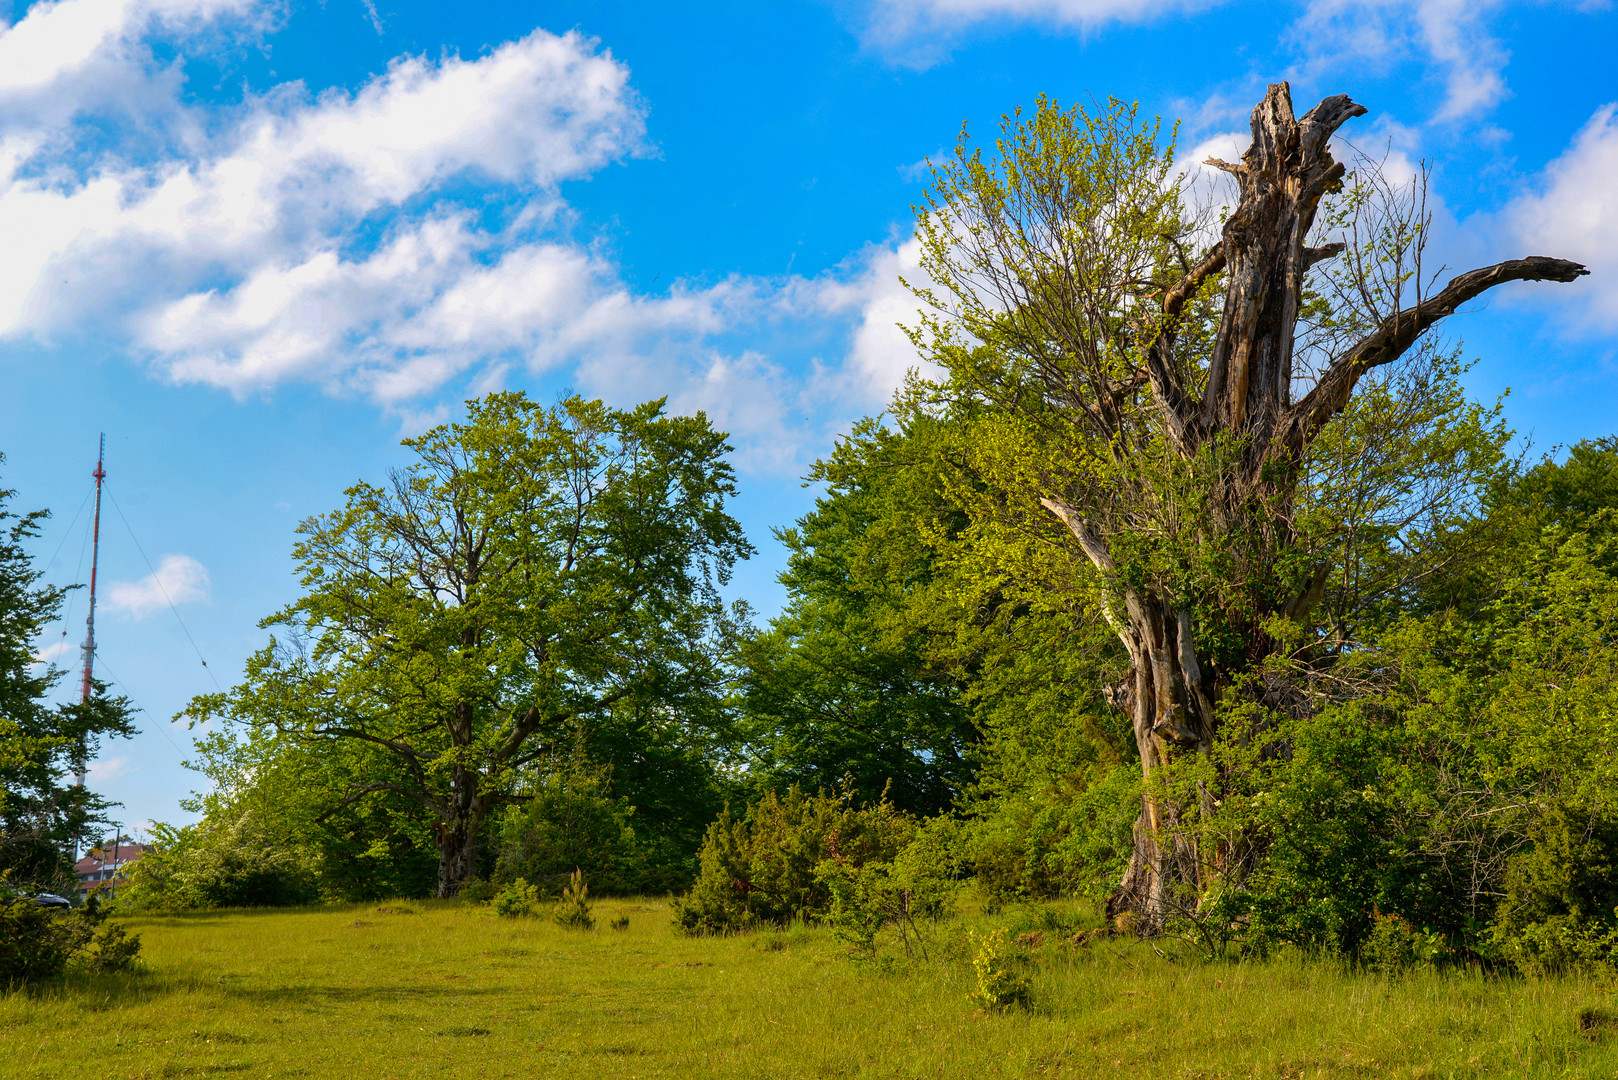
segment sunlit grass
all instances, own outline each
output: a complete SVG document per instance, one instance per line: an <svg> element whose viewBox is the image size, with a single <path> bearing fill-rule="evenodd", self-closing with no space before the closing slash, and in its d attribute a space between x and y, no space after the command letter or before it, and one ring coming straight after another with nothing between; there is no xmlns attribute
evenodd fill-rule
<svg viewBox="0 0 1618 1080"><path fill-rule="evenodd" d="M1346 974L1335 965L1284 960L1239 965L1163 959L1148 946L1120 941L1073 948L1055 935L1026 953L1035 1010L985 1015L967 1001L973 978L962 930L995 922L977 915L936 929L930 962L853 963L823 929L703 940L680 937L658 900L599 901L597 931L567 931L543 919L500 921L483 908L418 902L129 920L144 940L146 972L128 977L79 977L0 997L0 1076L166 1077L234 1073L256 1077L971 1077L1454 1077L1618 1075L1618 1029L1580 1032L1580 1014L1591 1008L1616 1013L1612 980L1593 977L1535 980L1424 972L1396 979ZM605 927L621 913L631 920L622 933Z"/></svg>

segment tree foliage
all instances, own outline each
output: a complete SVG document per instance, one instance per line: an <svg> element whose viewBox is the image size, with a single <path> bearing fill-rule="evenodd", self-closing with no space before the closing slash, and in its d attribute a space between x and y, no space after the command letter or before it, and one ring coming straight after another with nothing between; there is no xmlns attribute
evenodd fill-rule
<svg viewBox="0 0 1618 1080"><path fill-rule="evenodd" d="M479 873L482 829L492 807L518 799L523 773L575 752L613 766L620 781L634 784L649 819L693 832L714 805L708 760L723 718L718 697L726 615L715 590L750 549L723 504L735 491L724 438L701 417L666 417L659 401L626 412L572 397L549 410L506 392L468 403L466 419L404 442L416 459L380 486L362 482L349 490L344 508L304 523L295 551L305 595L264 623L286 634L250 659L245 682L228 694L197 698L187 711L197 721L221 716L311 743L359 741L389 752L402 775L363 781L349 798L387 792L416 803L437 836L440 896Z"/></svg>
<svg viewBox="0 0 1618 1080"><path fill-rule="evenodd" d="M1356 554L1365 537L1444 539L1443 518L1463 506L1475 473L1491 468L1488 425L1454 463L1423 456L1413 471L1386 449L1411 440L1403 415L1431 410L1424 372L1444 373L1445 353L1427 332L1464 302L1507 280L1572 280L1586 271L1569 262L1535 256L1461 274L1439 290L1421 263L1428 221L1421 184L1406 191L1372 178L1345 188L1346 168L1328 150L1333 132L1366 109L1339 95L1295 119L1287 86L1274 85L1252 113L1253 142L1240 163L1211 162L1234 176L1241 191L1215 238L1186 199L1186 181L1160 128L1123 103L1065 110L1042 98L1031 115L1007 117L989 155L963 135L954 155L938 164L917 222L925 281L914 290L928 308L913 337L946 374L931 395L931 408L974 418L965 450L971 515L998 526L1058 573L1051 586L1070 592L1112 627L1129 660L1107 697L1130 720L1146 783L1134 854L1112 905L1159 921L1176 887L1211 888L1248 864L1241 845L1202 852L1180 819L1209 809L1218 787L1203 785L1195 808L1168 797L1176 764L1214 753L1226 711L1292 694L1260 671L1276 655L1328 669L1347 647L1320 601L1329 585L1357 611L1409 586L1424 562L1403 557L1379 568ZM1342 419L1370 372L1383 401ZM1331 513L1310 502L1310 482L1330 485ZM1345 491L1332 466L1346 466L1353 480Z"/></svg>

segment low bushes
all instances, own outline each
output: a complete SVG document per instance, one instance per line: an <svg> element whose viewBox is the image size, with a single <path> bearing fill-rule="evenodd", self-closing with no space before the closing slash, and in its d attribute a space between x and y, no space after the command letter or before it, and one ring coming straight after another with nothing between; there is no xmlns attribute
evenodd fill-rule
<svg viewBox="0 0 1618 1080"><path fill-rule="evenodd" d="M523 804L510 807L495 826L497 856L493 880L504 883L521 878L536 885L544 895L556 896L574 869L582 870L598 892L617 895L673 891L689 880L682 858L638 836L631 823L635 811L626 799L613 796L605 774L577 768L561 771L546 778Z"/></svg>
<svg viewBox="0 0 1618 1080"><path fill-rule="evenodd" d="M559 925L569 929L593 930L595 925L588 887L581 872L575 869L552 912L553 919Z"/></svg>
<svg viewBox="0 0 1618 1080"><path fill-rule="evenodd" d="M517 918L534 914L540 900L539 889L531 885L524 878L518 878L495 891L490 901L495 914L503 918Z"/></svg>
<svg viewBox="0 0 1618 1080"><path fill-rule="evenodd" d="M748 808L743 818L733 818L728 808L709 829L699 855L700 873L689 895L674 901L675 923L688 933L721 933L765 923L781 926L796 920L837 915L844 932L858 939L898 915L938 911L955 866L945 855L947 819L927 830L883 799L860 806L847 785L841 792L808 794L795 784L783 794L770 793Z"/></svg>
<svg viewBox="0 0 1618 1080"><path fill-rule="evenodd" d="M552 918L559 925L570 929L593 930L595 926L588 886L582 873L576 868L569 878L552 910ZM504 918L519 918L537 915L541 902L541 889L522 878L518 878L494 892L490 903L497 916Z"/></svg>
<svg viewBox="0 0 1618 1080"><path fill-rule="evenodd" d="M60 974L72 963L97 971L117 971L131 968L140 950L140 940L120 925L106 922L106 911L93 896L85 908L68 911L38 906L31 898L23 897L0 901L0 987L47 978Z"/></svg>

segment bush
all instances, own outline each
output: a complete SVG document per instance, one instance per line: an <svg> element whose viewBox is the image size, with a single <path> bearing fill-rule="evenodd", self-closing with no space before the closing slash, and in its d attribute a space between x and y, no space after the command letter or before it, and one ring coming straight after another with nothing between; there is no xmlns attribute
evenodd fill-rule
<svg viewBox="0 0 1618 1080"><path fill-rule="evenodd" d="M511 807L497 825L497 855L494 879L509 882L521 877L537 885L547 895L555 896L574 869L583 870L598 892L613 895L672 891L689 881L683 859L639 838L630 823L635 811L626 799L613 797L604 773L574 768L548 776L524 804Z"/></svg>
<svg viewBox="0 0 1618 1080"><path fill-rule="evenodd" d="M1375 915L1373 919L1371 931L1361 945L1359 959L1361 966L1370 971L1389 975L1398 974L1418 964L1432 964L1444 959L1449 951L1440 935L1429 931L1418 930L1403 918L1391 915Z"/></svg>
<svg viewBox="0 0 1618 1080"><path fill-rule="evenodd" d="M482 904L490 902L495 896L497 889L493 883L479 879L475 879L463 883L456 894L463 900L471 903Z"/></svg>
<svg viewBox="0 0 1618 1080"><path fill-rule="evenodd" d="M832 901L827 916L837 939L848 944L854 958L875 957L882 930L895 929L908 957L912 952L912 942L926 956L922 924L941 917L953 901L960 858L958 851L959 824L947 818L936 818L918 828L907 845L890 861L870 861L860 865L836 855L817 866L816 879L827 887Z"/></svg>
<svg viewBox="0 0 1618 1080"><path fill-rule="evenodd" d="M833 897L829 883L816 872L829 857L857 868L871 862L890 862L915 834L915 822L883 799L859 808L847 781L841 793L806 794L795 784L783 796L772 792L748 808L745 818L733 819L728 807L708 830L699 853L700 875L688 896L674 900L675 924L688 933L722 933L765 923L784 925L796 919L825 916L830 910Z"/></svg>
<svg viewBox="0 0 1618 1080"><path fill-rule="evenodd" d="M1536 972L1558 970L1585 963L1612 960L1618 936L1618 822L1607 815L1572 805L1552 804L1543 813L1530 831L1532 846L1512 859L1506 878L1506 896L1500 904L1492 930L1492 940L1503 956L1525 970Z"/></svg>
<svg viewBox="0 0 1618 1080"><path fill-rule="evenodd" d="M529 885L525 879L519 878L498 890L493 897L492 905L497 915L503 918L516 918L534 914L540 899L539 888Z"/></svg>
<svg viewBox="0 0 1618 1080"><path fill-rule="evenodd" d="M0 902L0 987L47 978L61 973L73 962L95 971L117 971L131 968L140 950L140 940L120 925L105 923L106 911L93 896L84 908L70 911L40 907L31 898L21 897Z"/></svg>
<svg viewBox="0 0 1618 1080"><path fill-rule="evenodd" d="M10 900L0 906L0 984L38 980L62 972L74 950L73 914L59 914L50 909L39 907L32 899L24 897Z"/></svg>
<svg viewBox="0 0 1618 1080"><path fill-rule="evenodd" d="M1098 775L1088 772L1000 794L999 798L979 800L972 810L976 815L962 841L970 855L974 875L986 896L1000 902L1023 897L1084 896L1097 901L1105 899L1122 875L1132 849L1134 820L1138 816L1141 797L1139 766L1123 765Z"/></svg>
<svg viewBox="0 0 1618 1080"><path fill-rule="evenodd" d="M572 929L593 930L595 925L588 896L588 887L581 872L575 869L557 904L553 907L553 919L561 926Z"/></svg>
<svg viewBox="0 0 1618 1080"><path fill-rule="evenodd" d="M120 899L132 909L189 910L228 907L282 907L315 903L320 897L316 876L307 858L279 842L259 826L251 813L244 813L226 825L206 822L178 830L160 824L155 826L156 847L132 866Z"/></svg>
<svg viewBox="0 0 1618 1080"><path fill-rule="evenodd" d="M1030 988L1026 979L1011 971L1006 965L1006 930L999 928L986 935L968 934L974 946L973 965L975 977L975 989L968 994L969 999L988 1011L1002 1011L1014 1007L1028 1008Z"/></svg>
<svg viewBox="0 0 1618 1080"><path fill-rule="evenodd" d="M94 970L101 972L127 971L133 968L141 947L140 936L130 934L122 924L108 923L95 932L83 953L87 965Z"/></svg>

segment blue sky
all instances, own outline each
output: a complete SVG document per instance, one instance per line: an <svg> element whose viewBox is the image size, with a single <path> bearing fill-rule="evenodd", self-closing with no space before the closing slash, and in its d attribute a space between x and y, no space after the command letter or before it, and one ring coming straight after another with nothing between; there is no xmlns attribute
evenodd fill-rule
<svg viewBox="0 0 1618 1080"><path fill-rule="evenodd" d="M362 0L61 0L0 8L0 387L0 482L56 515L36 548L53 582L83 580L84 501L98 432L107 434L110 502L104 512L100 670L142 706L140 737L108 746L91 779L133 822L182 819L187 731L169 720L192 694L229 683L263 635L255 623L295 594L289 552L296 522L339 505L343 488L403 460L397 443L490 387L523 387L544 400L570 389L624 404L666 394L677 410L704 409L734 435L743 491L737 509L760 551L736 585L766 615L779 606L781 554L769 533L807 508L801 472L853 418L879 409L914 358L894 324L914 312L896 278L915 258L908 231L929 158L1044 92L1066 102L1116 95L1181 124L1183 157L1238 155L1248 112L1269 80L1291 79L1299 110L1340 91L1370 107L1342 136L1400 168L1432 163L1440 255L1455 268L1533 252L1583 260L1594 274L1571 287L1513 286L1451 324L1477 362L1470 386L1490 398L1510 388L1509 418L1541 448L1618 430L1618 15L1605 3L1311 0L1299 4L1162 0L826 0L693 4L526 3L454 5ZM83 597L51 639L66 666L82 633Z"/></svg>

